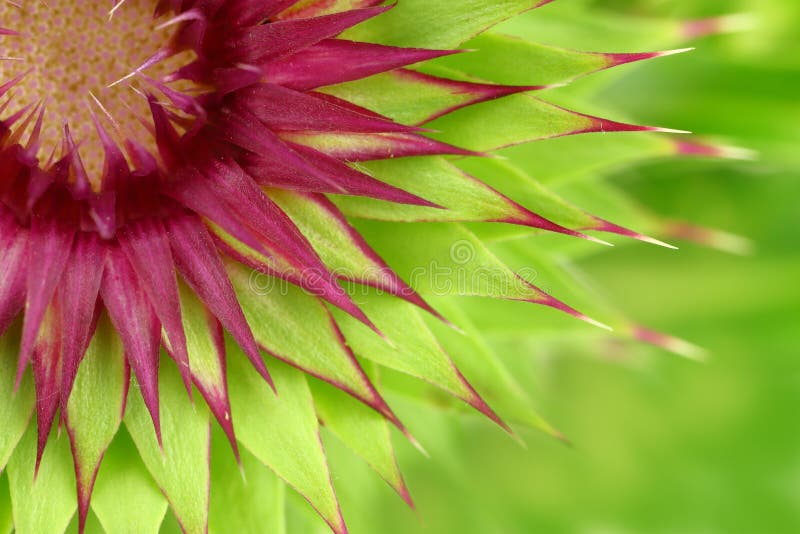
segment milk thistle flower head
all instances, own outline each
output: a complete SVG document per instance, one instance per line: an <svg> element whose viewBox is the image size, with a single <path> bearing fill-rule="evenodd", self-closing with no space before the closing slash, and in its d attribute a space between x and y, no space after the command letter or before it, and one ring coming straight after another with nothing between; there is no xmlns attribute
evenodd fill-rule
<svg viewBox="0 0 800 534"><path fill-rule="evenodd" d="M457 46L504 19L550 2L444 2L352 0L120 0L116 2L7 0L0 3L0 97L0 333L0 469L6 467L16 532L63 532L75 513L82 532L92 508L106 531L115 532L127 521L138 521L137 533L158 530L167 501L185 533L207 531L209 504L240 471L226 468L214 486L209 465L212 429L221 429L245 473L254 457L305 497L335 532L346 532L318 436L320 423L354 449L410 503L410 497L393 458L387 424L414 439L382 395L378 367L413 376L464 401L509 431L509 426L455 366L431 331L443 326L446 338L460 320L436 310L422 295L444 292L539 303L594 322L500 262L464 223L492 223L598 241L587 229L655 240L575 208L534 182L523 181L526 206L464 171L466 165L498 177L515 175L489 152L539 139L598 132L657 131L571 111L536 98L533 94L585 74L664 54L598 54L535 46L522 40L487 36L484 45L506 54L498 69L531 62L511 80L491 80L491 74L460 72ZM107 448L131 437L138 454L116 456L105 472L119 502L91 495ZM628 336L685 350L676 340L623 321L614 326ZM711 150L704 145L659 139L652 150L659 155ZM419 259L444 263L445 286L428 271L413 277ZM115 479L142 463L165 497L137 478ZM484 387L500 403L509 378ZM534 414L519 416L510 417L556 433ZM257 496L262 478L250 476L249 490ZM71 456L75 478L62 465ZM380 255L367 240L384 245Z"/></svg>

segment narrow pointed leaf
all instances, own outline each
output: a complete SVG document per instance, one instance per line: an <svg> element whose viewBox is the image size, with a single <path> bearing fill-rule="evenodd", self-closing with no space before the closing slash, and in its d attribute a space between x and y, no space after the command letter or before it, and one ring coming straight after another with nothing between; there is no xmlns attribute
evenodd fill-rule
<svg viewBox="0 0 800 534"><path fill-rule="evenodd" d="M337 39L324 40L318 44L281 61L271 62L262 67L265 76L271 81L296 90L305 91L365 78L378 73L439 57L455 53L451 51L442 51L413 48L398 48L366 43L359 43ZM331 64L340 65L340 69L331 69L325 68Z"/></svg>
<svg viewBox="0 0 800 534"><path fill-rule="evenodd" d="M80 525L84 526L87 515L92 491L100 464L107 448L118 431L122 417L129 384L129 373L125 362L122 344L107 317L102 316L76 376L74 388L70 394L65 416L66 427L71 443L77 481Z"/></svg>
<svg viewBox="0 0 800 534"><path fill-rule="evenodd" d="M644 163L654 159L675 156L679 151L674 138L658 134L638 133L634 135L567 136L514 146L502 150L497 153L506 158L545 185L554 186L574 180L590 180L599 173L615 172ZM565 153L570 155L569 159L562 157Z"/></svg>
<svg viewBox="0 0 800 534"><path fill-rule="evenodd" d="M370 332L344 317L338 318L348 343L359 356L369 359L383 366L400 371L430 383L461 399L503 427L507 428L495 413L480 396L454 364L449 355L445 353L424 322L418 311L406 303L373 293L358 295L359 302L387 329L385 333L392 342L392 347Z"/></svg>
<svg viewBox="0 0 800 534"><path fill-rule="evenodd" d="M91 234L79 234L75 241L69 262L65 270L59 293L61 304L61 349L62 353L61 402L62 409L66 405L81 361L89 341L94 323L94 315L102 278L104 262L104 254L98 238Z"/></svg>
<svg viewBox="0 0 800 534"><path fill-rule="evenodd" d="M643 131L655 131L659 128L639 126L617 122L568 110L528 95L513 95L506 98L483 103L460 110L440 118L429 124L430 128L446 133L433 135L439 140L467 149L486 152L533 141L577 134Z"/></svg>
<svg viewBox="0 0 800 534"><path fill-rule="evenodd" d="M341 212L325 196L296 193L282 190L269 190L268 193L294 221L300 230L309 240L325 264L338 278L378 288L413 303L430 312L436 314L412 288L397 276L385 262L378 256L352 227Z"/></svg>
<svg viewBox="0 0 800 534"><path fill-rule="evenodd" d="M237 437L244 447L308 500L336 534L343 534L347 532L333 488L325 454L319 436L319 430L312 398L305 377L299 372L278 362L270 364L278 393L277 397L266 389L257 374L246 365L243 357L236 347L229 344L229 374L231 382L238 385L230 391L233 408L239 427Z"/></svg>
<svg viewBox="0 0 800 534"><path fill-rule="evenodd" d="M505 195L485 183L480 174L477 180L442 158L415 158L386 162L372 162L361 165L364 169L380 180L401 185L414 194L423 195L440 205L445 209L406 205L400 206L373 199L337 196L334 201L348 216L388 221L414 222L419 221L463 222L502 222L532 228L585 237L571 229L585 227L595 219L568 204L540 186L527 188L522 191L525 195ZM509 174L508 170L496 165L492 167L496 160L475 157L477 164L467 164L478 168L484 162L492 171L493 182L502 182L503 175ZM518 203L510 198L519 199L523 203Z"/></svg>
<svg viewBox="0 0 800 534"><path fill-rule="evenodd" d="M74 236L74 230L58 221L41 221L37 216L32 223L30 234L29 257L27 273L27 298L18 370L18 377L26 366L47 307L52 299L66 263Z"/></svg>
<svg viewBox="0 0 800 534"><path fill-rule="evenodd" d="M465 0L455 3L448 0L405 0L399 3L387 14L347 31L343 36L350 39L367 41L398 46L417 46L433 48L451 48L457 46L477 34L506 19L542 4L541 0L500 0L489 2L482 0ZM435 13L436 16L420 17L420 13Z"/></svg>
<svg viewBox="0 0 800 534"><path fill-rule="evenodd" d="M20 328L18 324L0 337L0 429L0 472L2 472L29 424L35 403L32 377L30 371L24 374L18 390L14 393L16 367L19 349Z"/></svg>
<svg viewBox="0 0 800 534"><path fill-rule="evenodd" d="M461 309L462 299L445 297L436 299L437 305L441 305L448 315L465 332L459 332L432 321L426 321L436 338L447 352L452 355L460 368L471 377L474 385L506 421L523 424L529 427L541 430L558 438L562 438L562 434L538 413L530 397L523 387L514 377L484 338L480 328L474 325Z"/></svg>
<svg viewBox="0 0 800 534"><path fill-rule="evenodd" d="M106 533L133 534L158 534L168 507L167 501L141 461L139 454L127 433L123 431L117 435L106 453L97 480L91 506Z"/></svg>
<svg viewBox="0 0 800 534"><path fill-rule="evenodd" d="M36 397L37 429L37 457L36 468L37 472L42 455L47 443L60 402L61 370L61 340L60 336L61 326L60 304L54 300L47 308L41 323L42 327L39 332L33 347L32 364Z"/></svg>
<svg viewBox="0 0 800 534"><path fill-rule="evenodd" d="M150 302L164 329L170 350L177 363L187 389L191 393L190 369L181 317L176 276L167 233L162 221L154 219L143 219L127 225L118 238L122 249L139 278L142 287L149 297Z"/></svg>
<svg viewBox="0 0 800 534"><path fill-rule="evenodd" d="M31 425L10 460L7 468L15 528L17 533L45 533L62 534L67 528L76 511L75 484L72 461L66 436L51 440L42 458L38 476L34 479L37 452L35 427Z"/></svg>
<svg viewBox="0 0 800 534"><path fill-rule="evenodd" d="M427 72L430 67L433 73L440 67L457 70L478 78L507 85L548 84L564 83L595 72L633 62L660 57L674 52L658 52L635 54L627 54L588 52L536 43L529 40L497 33L486 32L469 41L464 47L475 51L467 54L460 54L438 59L422 68Z"/></svg>
<svg viewBox="0 0 800 534"><path fill-rule="evenodd" d="M241 472L231 455L222 453L221 449L229 446L225 441L226 436L221 432L215 431L212 438L212 484L211 489L210 532L263 532L271 534L286 534L286 503L285 498L286 484L281 480L246 449L241 450Z"/></svg>
<svg viewBox="0 0 800 534"><path fill-rule="evenodd" d="M197 295L235 339L247 354L251 362L268 381L269 375L263 363L251 331L245 319L219 254L206 227L199 219L185 215L171 218L167 223L173 252L177 266L183 277Z"/></svg>
<svg viewBox="0 0 800 534"><path fill-rule="evenodd" d="M356 162L417 156L436 155L449 155L466 156L475 155L474 152L416 134L397 133L365 135L359 134L295 133L286 133L282 137L288 141L310 147L332 157L349 162Z"/></svg>
<svg viewBox="0 0 800 534"><path fill-rule="evenodd" d="M450 79L452 72L437 72L441 77L405 69L401 69L335 86L322 89L326 94L330 94L405 124L425 124L439 117L470 105L514 94L542 89L540 86L507 86Z"/></svg>
<svg viewBox="0 0 800 534"><path fill-rule="evenodd" d="M220 323L187 287L181 283L180 294L184 329L186 333L188 351L194 384L199 389L215 418L228 437L236 455L238 453L233 428L226 373L226 361L224 336Z"/></svg>
<svg viewBox="0 0 800 534"><path fill-rule="evenodd" d="M162 450L153 430L147 408L138 394L130 394L128 401L128 407L124 420L127 428L145 465L165 495L185 534L204 534L207 530L209 499L210 426L207 411L199 406L193 406L181 384L181 378L172 365L162 365L159 374L161 402L170 409L163 410L161 422L163 445Z"/></svg>
<svg viewBox="0 0 800 534"><path fill-rule="evenodd" d="M158 378L160 339L160 330L157 318L133 270L125 256L119 248L111 248L108 252L105 272L101 286L101 295L112 322L119 334L126 352L126 356L138 383L138 388L150 413L156 434L160 438L159 385Z"/></svg>
<svg viewBox="0 0 800 534"><path fill-rule="evenodd" d="M411 506L413 505L409 491L398 466L391 440L389 425L383 417L329 385L317 382L312 385L312 391L318 416L323 426L329 430L349 448L367 463L382 478Z"/></svg>
<svg viewBox="0 0 800 534"><path fill-rule="evenodd" d="M391 419L397 421L388 406L376 390L346 344L332 316L319 299L289 284L281 283L278 279L249 270L239 265L229 264L229 272L243 309L259 344L272 355L340 388Z"/></svg>
<svg viewBox="0 0 800 534"><path fill-rule="evenodd" d="M0 475L0 534L11 534L14 528L13 521L13 517L7 477L4 473Z"/></svg>
<svg viewBox="0 0 800 534"><path fill-rule="evenodd" d="M398 230L396 225L385 223L365 222L357 226L361 232L401 275L405 273L421 294L478 296L537 303L560 310L582 320L595 324L594 320L545 292L501 262L485 245L463 226L451 223L445 224L424 224L408 225ZM416 243L416 247L398 251L389 245L403 239Z"/></svg>

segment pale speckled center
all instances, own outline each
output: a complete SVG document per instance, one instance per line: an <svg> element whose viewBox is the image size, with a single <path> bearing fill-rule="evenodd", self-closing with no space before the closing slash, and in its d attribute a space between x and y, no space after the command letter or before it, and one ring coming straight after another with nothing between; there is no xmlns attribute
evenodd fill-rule
<svg viewBox="0 0 800 534"><path fill-rule="evenodd" d="M156 29L163 20L153 20L155 0L126 0L109 15L114 4L108 0L0 0L0 27L19 32L20 36L1 36L0 84L20 74L30 71L20 84L5 97L12 102L6 113L15 111L27 104L45 102L46 112L42 136L40 159L48 159L55 149L56 157L60 154L64 125L68 124L74 138L81 143L80 153L87 170L94 181L102 170L103 150L96 133L91 112L101 118L106 129L119 140L123 136L131 136L146 145L152 144L151 135L142 126L139 119L148 117L147 105L140 91L147 87L139 77L128 78L125 82L111 86L137 69L152 55L167 45L174 28ZM155 77L151 69L148 74Z"/></svg>

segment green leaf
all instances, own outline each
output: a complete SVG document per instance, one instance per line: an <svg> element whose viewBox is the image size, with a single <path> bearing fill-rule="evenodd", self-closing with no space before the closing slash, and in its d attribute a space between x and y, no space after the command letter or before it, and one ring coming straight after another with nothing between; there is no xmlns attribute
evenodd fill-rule
<svg viewBox="0 0 800 534"><path fill-rule="evenodd" d="M605 54L585 52L546 45L515 37L493 33L484 33L465 44L465 48L475 51L437 59L422 66L422 71L435 73L429 68L444 67L467 73L471 76L496 83L511 85L546 85L566 82L611 66L609 59Z"/></svg>
<svg viewBox="0 0 800 534"><path fill-rule="evenodd" d="M568 110L528 95L512 95L507 97L467 107L428 123L429 127L442 133L432 135L435 139L449 143L459 147L477 151L488 152L502 148L544 139L601 130L597 119Z"/></svg>
<svg viewBox="0 0 800 534"><path fill-rule="evenodd" d="M14 387L20 339L20 324L15 324L0 339L0 430L0 472L2 472L28 426L34 406L34 395L31 374L28 370L24 375L18 391L14 394Z"/></svg>
<svg viewBox="0 0 800 534"><path fill-rule="evenodd" d="M403 498L409 505L413 506L410 495L396 460L388 424L384 417L329 385L321 382L312 382L311 387L318 416L324 427L332 433L361 458Z"/></svg>
<svg viewBox="0 0 800 534"><path fill-rule="evenodd" d="M286 190L273 189L266 192L292 220L309 241L324 263L330 270L345 279L365 283L392 286L394 281L389 276L389 269L375 258L374 254L349 225L333 206L327 205L313 197Z"/></svg>
<svg viewBox="0 0 800 534"><path fill-rule="evenodd" d="M403 189L445 208L443 209L414 205L399 205L395 203L363 197L335 196L335 202L347 216L379 220L405 222L422 221L488 221L510 219L522 219L528 215L519 206L476 179L466 174L453 164L441 157L418 157L359 164L359 169L382 181Z"/></svg>
<svg viewBox="0 0 800 534"><path fill-rule="evenodd" d="M642 132L628 135L610 135L568 136L515 146L499 151L498 155L509 158L514 164L542 183L549 186L580 179L592 179L599 173L609 173L646 162L655 158L667 157L676 155L676 144L673 137ZM469 164L473 160L464 160Z"/></svg>
<svg viewBox="0 0 800 534"><path fill-rule="evenodd" d="M497 411L502 418L510 422L520 423L562 439L562 434L539 414L528 394L502 362L482 335L482 331L461 309L462 299L444 297L436 300L437 306L456 324L465 331L458 332L436 321L426 321L439 342L455 359L458 365L472 380L475 387Z"/></svg>
<svg viewBox="0 0 800 534"><path fill-rule="evenodd" d="M168 507L167 501L141 461L139 453L127 433L123 431L118 433L105 455L97 480L91 506L94 513L107 533L122 534L158 534Z"/></svg>
<svg viewBox="0 0 800 534"><path fill-rule="evenodd" d="M159 373L159 380L163 450L159 446L150 416L141 397L134 388L129 396L125 423L147 468L166 496L185 533L190 534L203 534L207 530L209 495L210 428L207 410L204 406L193 405L186 393L176 368L163 358Z"/></svg>
<svg viewBox="0 0 800 534"><path fill-rule="evenodd" d="M241 451L241 472L230 454L223 454L229 446L220 432L213 432L212 447L212 473L210 527L211 534L241 533L286 534L285 503L285 484L246 450Z"/></svg>
<svg viewBox="0 0 800 534"><path fill-rule="evenodd" d="M575 235L569 228L593 228L599 223L596 218L568 203L513 167L508 162L484 158L472 158L462 161L461 165L477 173L477 180L443 158L413 158L369 163L362 166L362 170L385 182L402 187L445 208L441 209L408 205L399 205L374 199L342 196L335 199L338 206L349 216L385 221L413 222L417 221L458 222L503 222L523 227L511 231L512 235L527 235L542 228ZM550 222L563 226L558 228Z"/></svg>
<svg viewBox="0 0 800 534"><path fill-rule="evenodd" d="M404 124L423 124L434 114L469 101L471 95L455 93L451 88L426 81L407 71L397 70L334 86L324 88L323 92L348 101Z"/></svg>
<svg viewBox="0 0 800 534"><path fill-rule="evenodd" d="M179 292L184 331L186 335L188 356L193 380L219 424L228 436L230 442L234 449L234 454L238 454L234 434L225 367L224 336L221 325L200 300L185 284L179 283Z"/></svg>
<svg viewBox="0 0 800 534"><path fill-rule="evenodd" d="M99 321L96 331L78 370L74 386L69 398L65 421L72 447L78 487L79 505L83 513L88 512L88 505L98 468L105 452L118 430L122 418L129 377L125 365L122 343L105 313Z"/></svg>
<svg viewBox="0 0 800 534"><path fill-rule="evenodd" d="M524 282L469 231L460 224L422 223L401 225L371 221L359 221L358 228L398 272L411 281L412 285L422 293L442 295L478 296L538 302L548 300L548 297L531 285ZM400 242L414 243L415 247L396 247Z"/></svg>
<svg viewBox="0 0 800 534"><path fill-rule="evenodd" d="M318 298L295 286L272 277L252 271L239 264L229 263L228 272L238 296L240 304L257 342L270 354L322 379L330 382L371 406L388 414L385 404L344 342L330 313Z"/></svg>
<svg viewBox="0 0 800 534"><path fill-rule="evenodd" d="M229 378L237 387L230 389L234 415L237 422L237 438L243 446L309 501L319 514L337 534L347 532L333 488L325 454L320 440L318 424L311 394L303 374L278 361L271 362L269 366L278 394L276 395L264 384L263 380L247 361L241 350L232 343L228 343L229 365Z"/></svg>
<svg viewBox="0 0 800 534"><path fill-rule="evenodd" d="M44 452L38 475L34 480L34 474L36 455L36 432L35 425L30 425L9 462L7 469L16 534L60 534L66 530L77 508L75 493L75 480L73 472L73 464L66 436L51 437Z"/></svg>
<svg viewBox="0 0 800 534"><path fill-rule="evenodd" d="M678 20L661 17L657 18L625 15L601 9L587 9L582 2L557 2L549 8L511 18L495 28L494 32L512 35L528 40L532 35L539 42L576 49L602 51L631 51L636 52L665 49L686 40L683 24Z"/></svg>
<svg viewBox="0 0 800 534"><path fill-rule="evenodd" d="M11 505L10 495L7 478L5 474L0 474L0 534L10 534L13 530L13 517Z"/></svg>
<svg viewBox="0 0 800 534"><path fill-rule="evenodd" d="M425 67L425 73L406 69L400 69L376 75L363 79L325 88L322 91L376 112L404 124L420 125L465 106L515 93L527 92L539 89L538 87L508 87L477 83L475 79L463 73L441 67Z"/></svg>
<svg viewBox="0 0 800 534"><path fill-rule="evenodd" d="M441 347L426 325L417 309L403 301L370 291L357 294L354 298L393 344L389 345L372 332L342 314L336 315L348 342L356 353L381 365L410 375L432 384L463 400L502 426L504 425L464 377Z"/></svg>
<svg viewBox="0 0 800 534"><path fill-rule="evenodd" d="M368 41L390 45L435 48L451 48L457 46L475 35L504 20L539 4L539 0L496 0L489 2L482 0L463 0L456 2L449 0L403 0L387 13L349 30L341 36L346 39Z"/></svg>

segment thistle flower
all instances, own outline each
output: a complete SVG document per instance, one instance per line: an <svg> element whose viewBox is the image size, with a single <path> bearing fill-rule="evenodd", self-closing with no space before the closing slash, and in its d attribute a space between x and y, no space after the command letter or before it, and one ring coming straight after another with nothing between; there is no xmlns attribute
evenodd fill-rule
<svg viewBox="0 0 800 534"><path fill-rule="evenodd" d="M121 0L117 3L53 0L0 3L3 38L0 236L0 330L3 334L0 380L0 468L7 464L17 532L62 532L77 508L80 531L85 528L96 478L107 447L125 431L186 532L205 532L208 524L210 431L205 404L241 463L252 455L305 496L335 532L346 532L318 436L318 419L362 456L410 503L410 497L393 458L386 422L414 439L379 391L378 374L355 355L434 384L512 431L443 352L420 312L443 323L456 322L457 309L446 319L420 295L438 293L430 274L416 280L395 274L441 258L454 280L466 273L470 281L459 293L543 304L596 323L505 266L461 223L492 222L600 241L581 232L592 230L660 242L577 209L533 182L524 194L536 213L460 169L456 163L498 176L510 173L487 153L529 141L595 132L660 131L574 112L527 95L592 72L665 54L589 54L488 37L487 48L520 48L511 59L541 62L541 80L495 83L459 72L457 45L499 21L548 2L522 1L454 6L436 4L439 12L424 13L420 1L387 6L375 0ZM415 48L381 24L439 16L449 25ZM442 222L403 237L404 224L361 225L373 242L398 241L387 263L354 226L354 220ZM60 440L53 437L52 426L66 430L74 464L78 501L65 497ZM621 320L616 325L623 334L669 346L678 342ZM130 513L94 507L106 531L114 531ZM690 145L660 139L658 154L686 154ZM148 506L149 492L127 492L131 511ZM524 420L556 434L546 423L529 413ZM36 430L26 430L35 405ZM494 104L489 121L480 103ZM351 284L373 289L354 295Z"/></svg>

